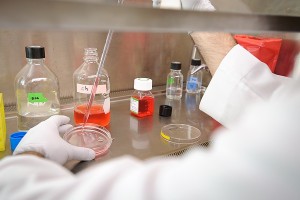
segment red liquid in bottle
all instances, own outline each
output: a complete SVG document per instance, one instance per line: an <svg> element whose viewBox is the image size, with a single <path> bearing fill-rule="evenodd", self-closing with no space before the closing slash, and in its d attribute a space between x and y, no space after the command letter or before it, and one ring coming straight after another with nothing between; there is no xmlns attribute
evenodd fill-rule
<svg viewBox="0 0 300 200"><path fill-rule="evenodd" d="M131 115L139 117L143 117L153 115L154 111L154 98L150 96L146 96L142 98L141 98L138 96L133 96L131 97L139 101L138 104L138 113L132 112L131 110Z"/></svg>
<svg viewBox="0 0 300 200"><path fill-rule="evenodd" d="M110 113L109 111L106 115L104 112L103 107L102 105L92 105L91 108L89 117L87 121L87 123L91 123L96 124L102 126L106 126L109 124L110 120ZM74 113L74 120L76 125L84 123L84 116L86 112L87 109L85 103L84 105L80 105L75 108Z"/></svg>

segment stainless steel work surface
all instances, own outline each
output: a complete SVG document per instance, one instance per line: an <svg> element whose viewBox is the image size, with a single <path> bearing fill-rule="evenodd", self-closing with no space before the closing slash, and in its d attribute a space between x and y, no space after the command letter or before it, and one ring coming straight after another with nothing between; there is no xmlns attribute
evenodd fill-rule
<svg viewBox="0 0 300 200"><path fill-rule="evenodd" d="M184 94L181 100L167 100L164 93L158 92L155 96L155 111L153 116L142 118L138 118L130 115L129 107L130 105L130 96L116 97L111 99L111 120L110 124L107 128L111 133L113 140L112 144L108 152L103 156L97 158L93 161L87 162L83 162L73 161L66 164L66 167L76 173L81 170L94 164L125 155L131 155L141 159L145 159L157 156L167 155L187 148L191 145L180 145L168 142L160 136L160 131L163 126L168 124L175 123L179 124L182 123L192 125L200 129L201 133L199 144L209 141L211 131L212 131L214 124L212 119L198 109L201 95ZM164 104L171 105L173 109L172 116L169 118L159 117L159 106ZM17 117L9 117L7 120L8 136L17 129ZM73 124L73 107L71 106L62 109L62 114L70 116ZM11 154L10 148L7 148L6 152L0 152L0 158L10 154ZM9 143L5 146L9 147Z"/></svg>
<svg viewBox="0 0 300 200"><path fill-rule="evenodd" d="M191 95L185 94L180 101L172 100L174 101L167 100L164 93L155 95L155 111L153 116L142 118L137 118L130 115L129 108L130 102L129 97L122 100L112 101L111 106L111 122L108 129L114 139L112 145L107 154L91 162L82 162L78 164L68 163L67 167L73 169L72 172L77 172L96 163L113 158L119 157L125 155L131 155L141 159L146 159L151 157L171 154L186 148L191 145L178 145L165 141L160 135L160 131L163 126L172 123L183 123L193 125L201 130L201 137L199 141L199 144L209 141L210 134L213 127L212 119L199 110L198 106L200 101L200 95ZM159 117L159 106L163 104L172 105L173 110L172 115L170 118ZM70 110L69 114L72 115L72 111Z"/></svg>

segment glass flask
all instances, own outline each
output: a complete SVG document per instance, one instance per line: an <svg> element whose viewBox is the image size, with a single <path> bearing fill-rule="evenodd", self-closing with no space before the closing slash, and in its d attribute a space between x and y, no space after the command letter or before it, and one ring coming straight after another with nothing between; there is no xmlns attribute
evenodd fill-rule
<svg viewBox="0 0 300 200"><path fill-rule="evenodd" d="M181 63L179 62L172 62L171 65L171 70L167 77L166 92L166 97L169 99L173 99L177 100L181 99L182 95L183 85L183 76L181 72Z"/></svg>
<svg viewBox="0 0 300 200"><path fill-rule="evenodd" d="M80 67L74 72L73 76L74 94L73 92L74 100L74 120L76 125L84 123L84 116L87 110L87 106L92 89L96 76L99 64L98 59L99 61L98 53L96 48L84 48L84 55L83 59L84 61ZM102 126L107 126L110 122L110 83L108 73L103 67L100 73L100 79L92 106L91 107L90 114L87 123L96 124Z"/></svg>
<svg viewBox="0 0 300 200"><path fill-rule="evenodd" d="M44 47L40 46L27 46L25 48L27 63L15 77L15 91L17 101L18 123L18 131L24 131L28 130L39 123L45 120L51 116L60 113L59 89L59 85L58 80L56 76L45 64L45 51Z"/></svg>

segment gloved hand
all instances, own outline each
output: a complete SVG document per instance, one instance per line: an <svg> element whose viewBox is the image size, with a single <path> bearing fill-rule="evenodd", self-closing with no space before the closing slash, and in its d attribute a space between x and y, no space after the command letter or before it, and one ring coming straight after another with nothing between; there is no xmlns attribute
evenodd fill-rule
<svg viewBox="0 0 300 200"><path fill-rule="evenodd" d="M26 152L36 152L51 160L61 164L65 163L69 160L91 160L95 158L95 152L91 149L80 147L74 146L63 140L60 134L64 134L68 129L73 126L69 124L70 118L62 115L55 115L40 123L34 127L30 129L22 139L13 153L15 155L20 154Z"/></svg>
<svg viewBox="0 0 300 200"><path fill-rule="evenodd" d="M155 7L159 7L156 5L160 5L160 8L176 9L180 9L181 8L184 10L197 10L210 11L214 11L215 9L214 7L209 0L153 0L153 5L155 5Z"/></svg>
<svg viewBox="0 0 300 200"><path fill-rule="evenodd" d="M182 8L182 9L187 10L189 9L194 10L211 11L215 11L215 8L214 7L209 0L181 0Z"/></svg>

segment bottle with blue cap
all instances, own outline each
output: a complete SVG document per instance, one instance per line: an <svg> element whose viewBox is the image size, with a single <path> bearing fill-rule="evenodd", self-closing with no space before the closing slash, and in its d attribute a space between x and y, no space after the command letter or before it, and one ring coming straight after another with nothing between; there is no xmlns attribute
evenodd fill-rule
<svg viewBox="0 0 300 200"><path fill-rule="evenodd" d="M59 114L60 110L59 91L59 85L58 80L56 76L45 64L45 51L44 47L40 46L27 46L25 48L27 63L16 76L15 81L15 92L17 101L18 123L18 130L28 130L39 123L45 120L51 116L57 114Z"/></svg>

